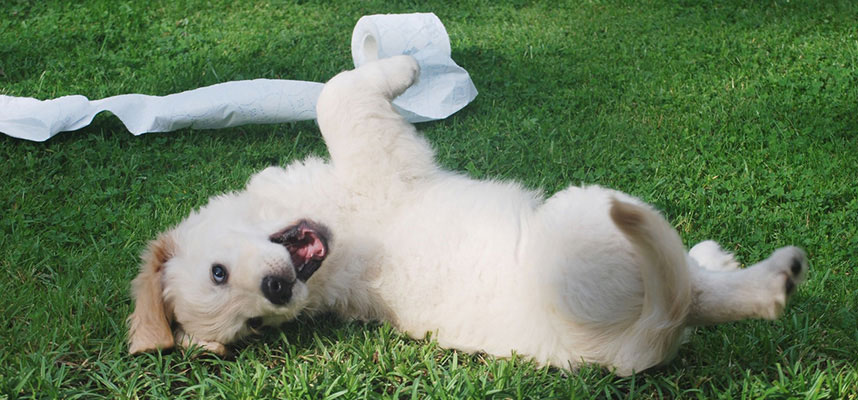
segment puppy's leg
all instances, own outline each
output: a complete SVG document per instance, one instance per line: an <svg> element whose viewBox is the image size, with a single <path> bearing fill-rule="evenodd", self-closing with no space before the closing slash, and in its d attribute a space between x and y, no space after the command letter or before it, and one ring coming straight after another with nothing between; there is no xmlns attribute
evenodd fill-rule
<svg viewBox="0 0 858 400"><path fill-rule="evenodd" d="M775 319L782 314L788 298L804 279L808 266L805 253L799 248L790 246L779 249L765 260L748 268L725 271L709 270L701 268L691 268L692 282L692 308L688 323L698 325L719 323L751 318Z"/></svg>
<svg viewBox="0 0 858 400"><path fill-rule="evenodd" d="M406 181L426 176L436 171L431 147L393 107L392 100L407 89L417 79L419 68L415 60L409 56L399 56L368 63L354 70L340 73L327 83L320 96L317 107L318 123L329 150L334 167L345 183L360 188L375 186L383 182Z"/></svg>
<svg viewBox="0 0 858 400"><path fill-rule="evenodd" d="M725 251L719 246L717 242L710 240L696 244L689 252L689 256L696 261L699 266L706 270L715 271L729 271L738 269L739 264L735 259L734 255Z"/></svg>

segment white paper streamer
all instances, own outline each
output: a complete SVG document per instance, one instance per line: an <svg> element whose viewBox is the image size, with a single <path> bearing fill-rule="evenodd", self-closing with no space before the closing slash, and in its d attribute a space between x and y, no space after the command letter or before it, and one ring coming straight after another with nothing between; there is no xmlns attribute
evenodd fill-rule
<svg viewBox="0 0 858 400"><path fill-rule="evenodd" d="M45 141L59 132L77 130L90 124L95 115L103 111L109 111L118 117L130 132L137 135L149 132L165 132L188 127L196 129L216 129L248 124L278 123L314 119L316 103L323 83L286 80L256 79L223 83L165 96L126 94L93 101L79 94L47 100L0 95L0 132L16 138L38 141ZM447 118L473 100L477 93L468 73L451 60L449 38L441 21L432 13L364 16L356 24L352 39L352 53L356 67L373 60L401 54L410 54L416 58L421 67L421 73L417 83L393 102L411 123Z"/></svg>

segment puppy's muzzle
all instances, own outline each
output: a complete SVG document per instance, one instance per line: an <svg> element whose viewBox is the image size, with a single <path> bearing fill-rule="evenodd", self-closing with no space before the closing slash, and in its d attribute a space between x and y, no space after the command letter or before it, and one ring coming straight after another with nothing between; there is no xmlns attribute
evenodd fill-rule
<svg viewBox="0 0 858 400"><path fill-rule="evenodd" d="M284 305L291 299L292 293L292 289L295 283L294 279L290 279L280 276L274 275L270 275L262 278L261 290L266 299L276 305Z"/></svg>

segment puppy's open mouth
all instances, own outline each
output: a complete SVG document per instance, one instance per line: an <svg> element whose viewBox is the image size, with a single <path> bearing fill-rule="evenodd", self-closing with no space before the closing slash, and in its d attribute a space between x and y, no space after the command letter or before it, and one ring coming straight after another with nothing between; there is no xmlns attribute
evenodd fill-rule
<svg viewBox="0 0 858 400"><path fill-rule="evenodd" d="M300 220L294 225L288 227L270 236L270 241L283 245L289 251L296 274L297 279L305 282L317 271L328 252L328 243L330 236L328 229L322 225L309 220Z"/></svg>

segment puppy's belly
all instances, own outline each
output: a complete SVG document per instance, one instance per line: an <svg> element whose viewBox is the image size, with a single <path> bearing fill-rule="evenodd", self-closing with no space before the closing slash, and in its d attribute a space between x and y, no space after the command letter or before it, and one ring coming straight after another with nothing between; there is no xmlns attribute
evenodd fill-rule
<svg viewBox="0 0 858 400"><path fill-rule="evenodd" d="M508 183L480 182L453 179L450 183L433 185L401 202L403 206L381 219L383 228L377 232L384 254L376 287L398 328L419 339L430 333L443 346L469 351L481 351L500 356L509 356L511 351L557 365L581 358L574 343L581 338L567 335L574 330L586 334L595 326L627 323L639 310L642 295L638 271L632 265L627 243L611 223L604 206L584 207L585 212L578 212L574 206L556 210L562 214L546 219L543 210L544 203L539 196ZM576 205L572 199L561 197L555 200ZM585 229L585 234L574 234Z"/></svg>
<svg viewBox="0 0 858 400"><path fill-rule="evenodd" d="M534 207L540 202L535 195L510 184L504 184L455 180L443 185L434 185L405 202L403 207L388 217L379 242L384 244L384 261L379 279L379 291L399 328L418 338L429 332L443 345L464 350L479 350L506 355L541 323L539 290L535 276L535 266L528 257L528 235Z"/></svg>

